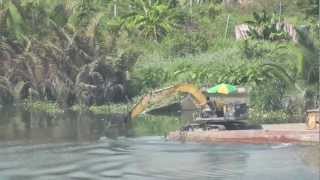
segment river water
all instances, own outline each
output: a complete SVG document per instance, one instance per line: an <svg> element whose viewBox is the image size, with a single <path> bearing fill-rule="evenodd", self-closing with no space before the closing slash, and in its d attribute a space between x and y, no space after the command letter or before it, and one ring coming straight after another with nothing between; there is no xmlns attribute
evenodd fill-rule
<svg viewBox="0 0 320 180"><path fill-rule="evenodd" d="M68 179L110 179L147 180L158 179L205 180L257 180L319 180L319 146L282 144L278 145L255 145L223 144L207 145L166 141L162 134L167 131L171 130L167 124L156 124L156 127L152 126L152 119L145 119L138 123L127 125L119 120L115 120L107 116L94 116L89 114L69 113L60 116L11 110L2 110L0 120L0 180L24 180L35 179L44 180L55 179L59 180ZM171 120L167 118L161 122L179 124L175 118Z"/></svg>

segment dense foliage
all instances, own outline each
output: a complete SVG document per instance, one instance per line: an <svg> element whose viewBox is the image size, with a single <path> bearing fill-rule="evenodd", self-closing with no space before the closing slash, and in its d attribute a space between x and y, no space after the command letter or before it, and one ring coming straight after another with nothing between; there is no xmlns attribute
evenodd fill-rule
<svg viewBox="0 0 320 180"><path fill-rule="evenodd" d="M314 103L315 95L317 91L316 84L318 80L317 55L319 22L315 21L319 4L317 0L284 0L281 5L275 0L266 1L262 0L236 2L216 0L68 0L1 0L0 5L0 104L12 103L22 100L47 100L55 102L61 106L66 107L76 104L91 106L115 102L126 102L150 89L183 82L188 82L204 86L225 82L252 88L252 108L256 111L270 111L277 115L290 112L283 102L287 98L309 94L308 98ZM236 40L234 33L235 26L244 23L250 25L249 40ZM297 41L292 41L292 35L283 27L288 24L296 30Z"/></svg>

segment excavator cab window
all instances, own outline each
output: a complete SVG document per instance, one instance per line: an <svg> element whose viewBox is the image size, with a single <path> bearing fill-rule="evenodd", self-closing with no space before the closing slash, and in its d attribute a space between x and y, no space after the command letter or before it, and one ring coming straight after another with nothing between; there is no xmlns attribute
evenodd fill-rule
<svg viewBox="0 0 320 180"><path fill-rule="evenodd" d="M207 103L211 111L210 113L211 117L214 116L218 117L222 117L224 116L224 112L222 108L219 108L215 100L211 100L208 96L207 99ZM208 112L207 114L209 114Z"/></svg>
<svg viewBox="0 0 320 180"><path fill-rule="evenodd" d="M215 101L211 101L209 97L207 97L207 103L210 109L213 109L211 110L215 111L217 107Z"/></svg>
<svg viewBox="0 0 320 180"><path fill-rule="evenodd" d="M219 107L216 111L217 117L224 117L224 113L223 109L219 109Z"/></svg>

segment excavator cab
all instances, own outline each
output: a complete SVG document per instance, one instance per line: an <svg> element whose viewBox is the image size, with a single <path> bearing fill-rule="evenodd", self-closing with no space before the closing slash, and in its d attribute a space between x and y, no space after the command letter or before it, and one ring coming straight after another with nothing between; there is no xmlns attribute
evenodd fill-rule
<svg viewBox="0 0 320 180"><path fill-rule="evenodd" d="M248 107L249 101L248 97L246 93L241 93L230 95L210 95L203 92L207 97L207 103L210 108L208 109L204 109L198 108L190 109L191 106L182 105L182 115L184 119L189 118L183 113L185 112L187 113L193 110L193 114L191 119L189 119L190 124L189 122L185 127L181 128L189 131L192 130L207 130L216 129L220 130L229 129L248 129L247 120L249 116ZM189 107L187 108L183 107Z"/></svg>
<svg viewBox="0 0 320 180"><path fill-rule="evenodd" d="M248 107L246 103L240 102L233 102L235 103L226 104L225 107L224 114L224 118L228 120L246 120L248 117Z"/></svg>

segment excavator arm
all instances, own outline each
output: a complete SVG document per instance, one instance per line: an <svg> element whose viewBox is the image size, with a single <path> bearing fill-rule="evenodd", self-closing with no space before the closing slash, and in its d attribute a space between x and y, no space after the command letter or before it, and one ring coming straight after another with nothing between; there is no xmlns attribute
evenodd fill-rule
<svg viewBox="0 0 320 180"><path fill-rule="evenodd" d="M133 107L130 113L130 118L133 119L137 117L147 109L147 108L160 102L167 98L171 97L179 93L186 93L191 94L199 106L207 108L208 107L207 103L207 99L200 89L195 86L191 84L179 84L174 86L173 86L155 91L152 92L141 98L139 102Z"/></svg>

